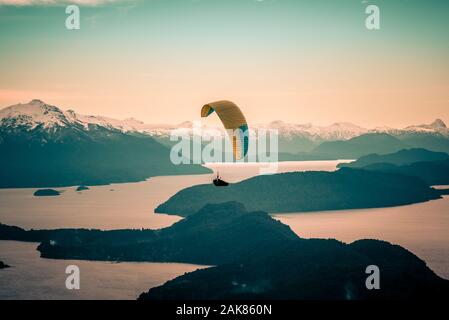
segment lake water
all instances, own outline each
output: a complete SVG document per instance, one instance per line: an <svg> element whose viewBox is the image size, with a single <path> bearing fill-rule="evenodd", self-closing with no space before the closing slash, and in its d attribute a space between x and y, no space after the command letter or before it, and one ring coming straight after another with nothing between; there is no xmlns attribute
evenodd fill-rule
<svg viewBox="0 0 449 320"><path fill-rule="evenodd" d="M417 204L396 207L384 208L330 211L324 212L276 214L275 218L290 226L293 231L303 238L334 238L349 243L359 239L379 239L403 246L411 251L426 262L433 271L442 277L449 279L449 196L445 196L441 199Z"/></svg>
<svg viewBox="0 0 449 320"><path fill-rule="evenodd" d="M27 228L46 228L79 227L107 229L128 228L160 228L168 226L179 220L180 217L153 213L155 207L183 188L198 184L210 183L216 173L203 175L156 177L143 182L96 186L86 191L76 192L75 187L57 188L64 191L59 197L33 197L34 189L0 189L0 222ZM0 299L10 298L25 299L81 298L112 299L134 299L142 292L184 273L200 267L186 264L134 263L114 263L41 259L35 249L37 244L6 241L0 241L0 260L16 267L0 271ZM306 238L334 238L347 242L365 238L383 239L404 246L422 258L440 276L449 278L449 197L437 200L406 206L361 210L347 210L315 213L277 214L276 218L289 225L300 236ZM236 182L260 174L262 164L211 164L207 165L228 182ZM340 161L306 161L302 162L284 162L279 164L278 172L317 170L333 171ZM76 264L81 268L82 289L78 291L65 290L65 267L69 264Z"/></svg>
<svg viewBox="0 0 449 320"><path fill-rule="evenodd" d="M0 189L0 222L5 224L37 229L48 228L92 228L107 229L130 228L151 228L156 229L168 226L181 219L177 216L153 213L156 207L178 191L184 188L199 184L211 183L215 174L206 174L202 175L172 176L155 177L142 182L134 183L113 184L104 186L93 186L88 190L76 192L77 187L55 188L64 192L59 196L51 197L33 197L36 188L12 189ZM215 164L209 166L213 171L218 171L223 178L230 182L234 182L245 179L258 174L260 166L264 168L264 164ZM302 170L335 170L338 161L303 161L299 162L284 162L279 164L278 172L284 172Z"/></svg>
<svg viewBox="0 0 449 320"><path fill-rule="evenodd" d="M38 244L12 241L0 241L0 260L6 261L12 267L0 270L0 299L24 299L28 300L35 299L136 299L138 295L152 287L161 285L167 281L185 273L193 271L204 266L174 263L117 263L71 260L63 260L43 259L39 257L39 252L35 250ZM79 267L80 273L80 290L68 290L65 285L67 275L65 271L68 265L75 265Z"/></svg>

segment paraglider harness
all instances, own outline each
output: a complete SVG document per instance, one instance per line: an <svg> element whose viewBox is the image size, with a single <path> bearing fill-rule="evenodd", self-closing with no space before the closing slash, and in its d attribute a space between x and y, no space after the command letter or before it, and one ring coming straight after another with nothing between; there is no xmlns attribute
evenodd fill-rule
<svg viewBox="0 0 449 320"><path fill-rule="evenodd" d="M217 175L216 177L213 181L213 184L216 186L228 186L229 184L229 183L220 179L219 174L217 171Z"/></svg>

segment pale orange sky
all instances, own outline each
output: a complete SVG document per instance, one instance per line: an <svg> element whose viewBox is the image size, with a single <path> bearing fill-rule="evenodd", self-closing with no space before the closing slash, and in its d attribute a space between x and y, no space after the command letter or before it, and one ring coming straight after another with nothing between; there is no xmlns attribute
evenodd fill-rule
<svg viewBox="0 0 449 320"><path fill-rule="evenodd" d="M79 113L101 115L122 119L133 117L149 123L175 123L198 119L201 106L211 101L225 99L233 101L241 107L250 124L282 120L289 122L325 125L345 120L367 127L383 126L402 127L413 124L428 123L439 117L449 123L449 42L447 30L449 25L447 12L436 5L413 9L401 6L399 2L383 6L382 30L374 32L364 29L364 10L359 1L336 5L334 1L323 0L319 3L287 1L278 2L230 1L216 3L180 1L176 6L162 2L140 3L124 12L117 4L83 9L82 29L76 32L66 31L61 23L60 8L13 9L7 8L0 10L0 38L2 46L0 57L0 108L37 98L65 109L72 109ZM222 18L231 16L233 24L217 23ZM423 13L428 15L417 19Z"/></svg>
<svg viewBox="0 0 449 320"><path fill-rule="evenodd" d="M53 83L52 79L65 77L58 68L46 73L45 68L33 67L40 76L40 80L48 84L43 88L36 85L34 79L20 80L20 86L26 88L17 90L0 90L0 104L5 106L38 98L52 104L86 114L98 114L118 118L134 117L149 123L177 123L198 118L201 105L215 100L228 99L237 103L244 111L249 122L267 122L279 119L290 122L326 125L338 121L348 121L369 127L386 125L397 127L430 122L437 118L449 121L449 87L437 84L447 82L447 74L440 74L424 67L412 69L407 61L386 61L379 65L353 61L352 68L329 64L309 60L306 64L290 63L290 67L267 63L265 69L262 65L247 65L244 72L230 69L216 72L211 61L207 63L196 61L198 75L193 76L196 70L181 67L162 71L153 77L149 74L140 74L130 65L111 70L100 68L96 62L86 62L86 66L72 69L66 67L64 71L76 77L88 76L82 83L64 84ZM344 56L338 60L343 63Z"/></svg>

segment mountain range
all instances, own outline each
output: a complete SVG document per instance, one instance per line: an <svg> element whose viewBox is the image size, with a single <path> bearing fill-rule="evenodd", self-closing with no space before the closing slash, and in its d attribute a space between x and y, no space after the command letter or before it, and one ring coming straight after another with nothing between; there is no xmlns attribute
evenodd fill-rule
<svg viewBox="0 0 449 320"><path fill-rule="evenodd" d="M0 126L7 127L24 127L31 129L41 126L48 129L57 126L79 125L87 129L94 126L99 126L127 133L140 133L155 136L169 136L171 131L175 129L182 129L191 130L193 126L193 121L186 121L175 125L171 124L147 124L139 120L132 118L120 120L102 116L82 115L70 110L65 111L55 106L49 105L37 98L27 103L13 105L0 110ZM388 127L365 128L348 122L339 122L326 126L316 126L310 123L304 124L297 124L276 120L266 124L249 124L252 129L277 129L280 136L287 138L295 138L302 137L316 142L348 140L361 135L376 133L384 133L396 136L407 134L422 133L439 135L445 137L449 137L449 130L444 122L440 118L429 124L412 125L401 129ZM219 127L209 125L202 123L202 130L212 129L217 130L223 130Z"/></svg>
<svg viewBox="0 0 449 320"><path fill-rule="evenodd" d="M121 129L109 119L98 117L80 116L71 111L64 111L38 100L34 100L29 103L13 106L0 110L0 188L64 186L75 185L91 185L123 182L142 181L152 176L186 174L207 173L212 171L198 165L173 165L169 157L170 149L148 135L137 134Z"/></svg>
<svg viewBox="0 0 449 320"><path fill-rule="evenodd" d="M381 155L375 154L371 154L364 156L353 162L347 163L341 163L336 166L340 168L354 168L366 170L377 171L388 173L393 173L416 177L421 179L426 182L429 186L441 185L445 185L449 184L449 155L446 153L429 151L425 149L407 149L392 153ZM446 190L446 195L449 190Z"/></svg>
<svg viewBox="0 0 449 320"><path fill-rule="evenodd" d="M257 129L277 129L279 134L279 141L278 157L280 161L291 160L318 160L355 159L371 153L386 154L409 148L425 148L432 151L449 152L449 130L440 118L429 124L414 125L399 129L383 127L369 129L347 122L341 122L326 126L315 126L311 124L294 124L277 120L266 124L250 124L250 128ZM70 110L65 111L55 106L50 105L40 100L36 99L24 104L17 104L0 110L0 146L4 144L5 136L21 136L41 145L57 142L62 142L69 137L79 141L85 139L109 138L119 136L147 138L168 148L174 144L169 138L172 131L178 129L193 134L194 122L188 121L176 125L164 124L148 124L132 118L123 120L118 120L102 116L82 115ZM223 128L212 126L203 121L201 125L202 132L209 134ZM153 157L158 153L153 152Z"/></svg>
<svg viewBox="0 0 449 320"><path fill-rule="evenodd" d="M447 153L439 152L435 152L424 149L414 148L416 149L406 149L393 153L381 155L377 154L371 154L361 157L353 162L345 163L341 163L336 166L340 168L344 167L359 168L365 168L373 165L384 164L394 165L397 166L408 165L419 162L431 162L435 161L448 160L449 156Z"/></svg>

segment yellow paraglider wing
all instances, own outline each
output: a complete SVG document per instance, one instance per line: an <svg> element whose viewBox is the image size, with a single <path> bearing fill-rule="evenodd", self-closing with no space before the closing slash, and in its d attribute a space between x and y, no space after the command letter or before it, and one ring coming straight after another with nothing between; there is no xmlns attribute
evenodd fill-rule
<svg viewBox="0 0 449 320"><path fill-rule="evenodd" d="M248 126L245 118L239 107L232 102L223 100L210 103L203 106L201 110L201 117L207 117L215 111L223 124L225 129L227 129L232 143L234 158L239 160L245 157L248 151Z"/></svg>

